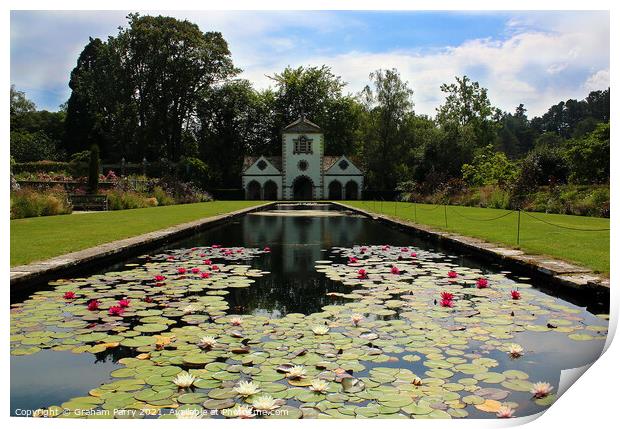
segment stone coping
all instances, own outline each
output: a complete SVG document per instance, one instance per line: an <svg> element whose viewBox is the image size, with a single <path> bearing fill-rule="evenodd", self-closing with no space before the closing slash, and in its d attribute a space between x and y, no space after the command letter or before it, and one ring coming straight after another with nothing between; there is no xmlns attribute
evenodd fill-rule
<svg viewBox="0 0 620 429"><path fill-rule="evenodd" d="M454 248L471 252L487 259L508 264L542 277L551 283L564 289L568 288L577 293L585 293L590 298L601 300L604 305L609 306L609 299L610 283L609 279L597 274L586 268L546 256L528 254L520 250L502 246L480 239L443 231L436 230L430 227L388 216L374 213L339 202L333 202L333 204L354 212L371 218L421 235L432 240L440 242Z"/></svg>
<svg viewBox="0 0 620 429"><path fill-rule="evenodd" d="M167 243L192 235L209 227L221 224L231 219L256 211L262 210L271 206L276 203L271 202L176 225L163 229L120 240L114 241L89 248L24 265L10 267L10 284L11 294L19 292L55 278L82 271L106 264L110 264L131 256L134 256Z"/></svg>

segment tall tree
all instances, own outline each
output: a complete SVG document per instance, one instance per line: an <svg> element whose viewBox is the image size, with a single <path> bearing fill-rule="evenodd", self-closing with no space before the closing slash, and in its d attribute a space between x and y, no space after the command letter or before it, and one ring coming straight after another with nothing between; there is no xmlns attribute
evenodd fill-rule
<svg viewBox="0 0 620 429"><path fill-rule="evenodd" d="M328 66L324 65L320 67L302 67L294 68L288 67L282 72L271 77L275 84L273 104L275 116L272 129L273 135L272 139L279 144L279 134L282 128L303 114L311 120L321 126L325 134L326 145L325 149L326 153L336 155L349 154L353 149L356 137L355 132L359 122L360 114L359 105L353 97L344 94L343 90L346 84L339 76L334 75Z"/></svg>
<svg viewBox="0 0 620 429"><path fill-rule="evenodd" d="M500 111L491 105L486 88L480 86L478 82L472 80L466 76L456 78L456 83L446 84L441 85L441 91L447 94L444 104L437 109L437 122L443 126L455 128L462 127L469 127L475 136L475 147L483 147L492 143L496 135L497 121Z"/></svg>
<svg viewBox="0 0 620 429"><path fill-rule="evenodd" d="M97 142L106 156L127 154L130 159L166 157L175 162L183 153L185 133L195 119L196 106L203 90L236 74L227 44L220 33L212 32L202 33L197 25L170 17L129 14L129 27L120 29L119 34L105 42L91 40L82 53L72 75L72 95L68 107L67 130L69 145L74 149L87 147ZM114 147L115 142L123 142L121 147Z"/></svg>
<svg viewBox="0 0 620 429"><path fill-rule="evenodd" d="M364 122L363 149L363 155L367 165L368 180L371 184L380 189L393 189L399 180L398 173L391 168L401 156L402 144L403 140L401 134L403 124L408 115L412 113L413 105L413 90L409 88L408 82L402 80L396 69L384 70L380 69L370 74L371 85L365 87L362 93L367 115Z"/></svg>
<svg viewBox="0 0 620 429"><path fill-rule="evenodd" d="M238 187L240 183L240 173L244 155L253 152L258 145L257 155L262 153L262 143L269 140L271 131L270 127L269 112L264 109L260 94L253 89L250 82L246 80L234 80L213 88L204 93L204 98L198 102L197 115L198 124L196 131L199 147L199 155L208 165L212 173L221 179L221 185L228 187Z"/></svg>

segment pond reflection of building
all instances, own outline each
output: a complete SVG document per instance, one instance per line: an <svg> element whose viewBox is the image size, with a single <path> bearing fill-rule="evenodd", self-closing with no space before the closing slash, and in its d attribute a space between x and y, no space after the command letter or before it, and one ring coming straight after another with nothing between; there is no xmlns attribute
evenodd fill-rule
<svg viewBox="0 0 620 429"><path fill-rule="evenodd" d="M327 258L326 252L322 252L322 249L329 249L337 243L346 245L359 244L358 240L363 229L363 219L358 217L342 216L265 216L258 215L244 217L244 240L247 245L260 247L269 246L282 256L282 271L291 275L314 272L315 261Z"/></svg>

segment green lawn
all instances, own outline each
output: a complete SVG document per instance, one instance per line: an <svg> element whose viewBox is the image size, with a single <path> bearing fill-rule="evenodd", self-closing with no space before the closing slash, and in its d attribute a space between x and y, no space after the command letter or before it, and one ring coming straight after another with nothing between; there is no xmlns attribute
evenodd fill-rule
<svg viewBox="0 0 620 429"><path fill-rule="evenodd" d="M10 220L10 239L11 247L10 262L12 266L38 261L105 243L146 233L183 223L257 205L264 202L257 201L218 201L213 202L127 210L55 216Z"/></svg>
<svg viewBox="0 0 620 429"><path fill-rule="evenodd" d="M542 254L572 262L608 276L610 267L610 231L581 231L561 228L544 223L544 221L567 228L590 229L603 229L611 227L609 219L601 218L564 215L522 212L520 218L520 244L516 246L518 213L505 210L455 206L447 206L446 211L443 206L397 202L347 201L346 204L380 214L392 216L430 226L439 229L479 238L521 249L529 253ZM508 214L500 219L490 220L504 214Z"/></svg>

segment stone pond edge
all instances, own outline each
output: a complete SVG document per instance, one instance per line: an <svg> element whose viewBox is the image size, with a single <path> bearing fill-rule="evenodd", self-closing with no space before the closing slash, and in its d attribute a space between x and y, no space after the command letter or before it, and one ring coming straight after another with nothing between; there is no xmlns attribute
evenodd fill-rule
<svg viewBox="0 0 620 429"><path fill-rule="evenodd" d="M471 252L488 260L501 262L530 272L550 282L553 286L571 290L578 293L584 293L593 298L597 297L609 304L610 280L586 268L575 265L565 261L542 255L529 254L517 249L506 247L480 239L434 229L427 226L385 215L373 213L344 203L333 201L335 205L358 214L422 236L433 241L441 243L458 250Z"/></svg>
<svg viewBox="0 0 620 429"><path fill-rule="evenodd" d="M14 266L10 268L10 284L11 294L24 292L55 278L66 277L71 274L76 273L119 261L125 258L138 255L150 249L187 237L211 227L216 226L249 213L266 209L276 204L275 201L255 206L176 225L136 236L114 241L96 246L24 265Z"/></svg>

